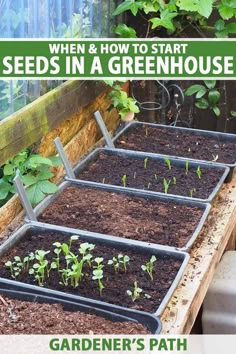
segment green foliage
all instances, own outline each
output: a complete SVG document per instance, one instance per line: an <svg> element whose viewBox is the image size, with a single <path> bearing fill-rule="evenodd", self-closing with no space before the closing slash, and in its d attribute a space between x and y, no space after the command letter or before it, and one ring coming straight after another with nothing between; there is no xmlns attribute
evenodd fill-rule
<svg viewBox="0 0 236 354"><path fill-rule="evenodd" d="M188 175L189 169L189 161L187 160L185 164L185 171L186 175Z"/></svg>
<svg viewBox="0 0 236 354"><path fill-rule="evenodd" d="M131 27L129 27L125 24L120 24L114 29L114 33L118 35L122 38L137 38L137 35L135 30Z"/></svg>
<svg viewBox="0 0 236 354"><path fill-rule="evenodd" d="M130 260L129 256L121 254L120 254L116 257L114 257L110 260L108 260L108 265L113 265L115 272L119 273L121 271L127 272L127 266Z"/></svg>
<svg viewBox="0 0 236 354"><path fill-rule="evenodd" d="M156 256L152 255L149 261L145 263L145 264L141 266L141 269L146 272L147 272L153 282L153 273L154 263L155 263L157 259Z"/></svg>
<svg viewBox="0 0 236 354"><path fill-rule="evenodd" d="M169 170L171 170L171 163L170 159L166 158L164 158L165 163Z"/></svg>
<svg viewBox="0 0 236 354"><path fill-rule="evenodd" d="M103 267L104 269L103 260L105 260L101 257L98 257L94 259L95 264L94 266L93 275L92 279L97 281L98 282L99 292L100 292L100 296L102 295L102 291L104 288L104 284L102 283L103 275Z"/></svg>
<svg viewBox="0 0 236 354"><path fill-rule="evenodd" d="M123 119L124 119L126 115L130 112L138 113L140 112L139 108L136 103L136 102L132 97L128 97L127 92L123 91L120 85L114 84L111 91L109 92L108 96L111 100L112 104L109 108L108 110L110 110L114 108L116 108L122 120ZM109 84L109 82L105 80L105 83Z"/></svg>
<svg viewBox="0 0 236 354"><path fill-rule="evenodd" d="M123 187L126 187L127 183L126 185L127 181L126 183L127 179L127 176L125 175L123 175L121 179L122 181Z"/></svg>
<svg viewBox="0 0 236 354"><path fill-rule="evenodd" d="M166 178L163 178L163 182L164 192L166 195L168 193L169 187L171 183L171 180L167 181Z"/></svg>
<svg viewBox="0 0 236 354"><path fill-rule="evenodd" d="M196 170L196 173L199 179L201 179L202 172L200 166L198 166Z"/></svg>
<svg viewBox="0 0 236 354"><path fill-rule="evenodd" d="M0 206L4 205L13 195L15 191L13 184L13 180L17 174L19 175L23 184L27 187L26 192L30 202L34 205L40 202L47 194L51 194L57 191L57 186L53 183L48 180L55 175L50 171L50 167L57 166L61 164L61 160L57 157L53 157L45 158L38 154L34 154L30 155L29 150L25 149L17 155L8 161L0 170L2 176L0 179Z"/></svg>
<svg viewBox="0 0 236 354"><path fill-rule="evenodd" d="M192 85L186 89L185 94L186 96L190 96L195 95L195 106L198 108L202 109L206 109L208 108L213 111L216 116L220 116L220 110L218 106L221 96L220 91L215 88L216 84L216 80L206 80L201 84L196 84Z"/></svg>
<svg viewBox="0 0 236 354"><path fill-rule="evenodd" d="M144 161L144 169L147 169L148 162L148 158L145 158Z"/></svg>
<svg viewBox="0 0 236 354"><path fill-rule="evenodd" d="M141 294L143 291L139 286L138 288L138 284L137 281L135 281L133 286L133 290L127 290L128 297L129 296L131 297L133 302L134 302L139 299Z"/></svg>

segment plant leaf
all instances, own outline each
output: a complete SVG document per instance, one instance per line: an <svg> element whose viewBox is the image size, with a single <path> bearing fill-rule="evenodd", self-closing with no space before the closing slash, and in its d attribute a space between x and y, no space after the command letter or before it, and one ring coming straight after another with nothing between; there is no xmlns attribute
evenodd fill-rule
<svg viewBox="0 0 236 354"><path fill-rule="evenodd" d="M143 3L142 1L138 1L138 2L134 0L125 0L116 8L112 15L115 16L117 16L124 12L129 11L131 11L134 16L136 16L138 11L138 10L143 8Z"/></svg>
<svg viewBox="0 0 236 354"><path fill-rule="evenodd" d="M205 80L204 82L207 87L207 88L211 89L215 87L216 83L216 81L214 80Z"/></svg>
<svg viewBox="0 0 236 354"><path fill-rule="evenodd" d="M207 109L209 107L209 103L208 102L205 98L202 98L200 99L195 102L195 106L201 109Z"/></svg>
<svg viewBox="0 0 236 354"><path fill-rule="evenodd" d="M46 194L51 194L55 193L58 189L58 187L53 183L49 181L43 180L44 181L39 181L37 184L41 191Z"/></svg>
<svg viewBox="0 0 236 354"><path fill-rule="evenodd" d="M219 101L220 97L221 96L219 91L214 89L213 89L209 91L208 98L209 103L212 108L216 106L216 105Z"/></svg>
<svg viewBox="0 0 236 354"><path fill-rule="evenodd" d="M226 6L225 6L222 4L221 3L218 7L218 9L219 13L222 18L222 19L227 20L233 17L234 15L234 9L230 7Z"/></svg>
<svg viewBox="0 0 236 354"><path fill-rule="evenodd" d="M236 1L234 0L223 0L221 1L223 5L236 9Z"/></svg>
<svg viewBox="0 0 236 354"><path fill-rule="evenodd" d="M224 30L225 26L225 22L221 19L220 19L216 21L214 25L214 26L217 31L221 31Z"/></svg>
<svg viewBox="0 0 236 354"><path fill-rule="evenodd" d="M26 189L26 193L32 205L36 205L37 204L43 199L45 195L40 189L37 184L34 184Z"/></svg>
<svg viewBox="0 0 236 354"><path fill-rule="evenodd" d="M114 33L118 34L121 38L137 38L136 30L131 27L129 27L125 24L120 24L115 28Z"/></svg>
<svg viewBox="0 0 236 354"><path fill-rule="evenodd" d="M174 25L172 21L178 14L175 12L169 12L169 10L167 9L163 11L162 11L160 15L160 18L156 17L151 19L150 22L152 22L152 29L154 29L158 27L165 27L166 29L173 30L175 29Z"/></svg>
<svg viewBox="0 0 236 354"><path fill-rule="evenodd" d="M185 94L186 96L190 96L204 89L204 86L199 84L195 84L193 85L192 85L186 89Z"/></svg>
<svg viewBox="0 0 236 354"><path fill-rule="evenodd" d="M215 106L212 108L216 116L220 116L220 109L216 106Z"/></svg>
<svg viewBox="0 0 236 354"><path fill-rule="evenodd" d="M203 88L199 90L196 95L196 99L199 99L204 96L207 91L208 90L204 87L201 87Z"/></svg>
<svg viewBox="0 0 236 354"><path fill-rule="evenodd" d="M11 185L3 180L4 179L0 179L0 200L3 200L7 198L8 194L9 193L11 189Z"/></svg>

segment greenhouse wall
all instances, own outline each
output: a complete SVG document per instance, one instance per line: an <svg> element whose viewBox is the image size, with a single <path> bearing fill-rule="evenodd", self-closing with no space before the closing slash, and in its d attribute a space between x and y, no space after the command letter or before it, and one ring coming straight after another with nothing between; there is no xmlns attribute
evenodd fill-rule
<svg viewBox="0 0 236 354"><path fill-rule="evenodd" d="M0 38L94 38L109 37L113 26L111 14L115 6L116 1L110 0L0 0ZM51 89L61 84L61 81L55 80L48 81L32 80L0 80L0 121Z"/></svg>

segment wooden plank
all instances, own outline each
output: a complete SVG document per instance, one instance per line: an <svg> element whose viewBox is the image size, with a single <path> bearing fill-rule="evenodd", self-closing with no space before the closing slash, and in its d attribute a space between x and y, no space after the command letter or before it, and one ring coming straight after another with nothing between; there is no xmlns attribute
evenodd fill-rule
<svg viewBox="0 0 236 354"><path fill-rule="evenodd" d="M189 334L204 299L206 293L214 274L215 269L220 260L236 224L236 177L235 175L233 181L223 187L219 196L213 207L203 231L196 241L191 251L190 255L191 259L188 265L180 283L161 318L163 324L162 333L181 334Z"/></svg>
<svg viewBox="0 0 236 354"><path fill-rule="evenodd" d="M36 142L66 119L74 114L94 100L98 95L105 91L106 87L102 81L68 81L59 87L51 91L12 115L0 122L0 166L6 162L10 158L18 153L23 149L31 145Z"/></svg>

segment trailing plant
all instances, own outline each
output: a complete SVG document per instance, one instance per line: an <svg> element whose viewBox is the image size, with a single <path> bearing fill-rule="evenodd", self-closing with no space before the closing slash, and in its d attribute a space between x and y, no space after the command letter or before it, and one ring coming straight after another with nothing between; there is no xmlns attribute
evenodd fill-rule
<svg viewBox="0 0 236 354"><path fill-rule="evenodd" d="M137 1L133 0L125 0L118 5L113 14L114 17L129 11L134 17L139 13L147 24L146 37L153 36L153 31L156 31L155 35L164 30L166 31L168 35L177 35L190 26L203 37L206 35L202 32L215 32L215 36L220 37L226 37L232 33L236 33L236 25L234 22L228 23L226 21L235 17L236 15L236 5L234 0L200 0L193 2L186 0L171 0L167 2L160 0L141 0ZM115 29L115 33L124 38L135 38L137 35L135 29L124 24L119 24ZM214 8L218 13L218 18L213 26L209 26L208 20Z"/></svg>
<svg viewBox="0 0 236 354"><path fill-rule="evenodd" d="M110 261L109 259L107 265L113 265L115 272L119 273L121 270L125 272L126 274L127 270L127 266L130 260L130 257L126 255L120 254L116 257L113 257Z"/></svg>
<svg viewBox="0 0 236 354"><path fill-rule="evenodd" d="M218 106L218 105L221 95L219 91L216 87L216 81L214 80L206 80L201 84L195 84L187 88L188 89L184 92L186 96L190 96L195 95L195 106L198 108L202 109L206 109L208 108L213 111L216 116L220 116L220 110Z"/></svg>
<svg viewBox="0 0 236 354"><path fill-rule="evenodd" d="M171 183L171 180L170 180L167 182L166 178L163 178L163 182L164 192L166 195L168 193L169 187Z"/></svg>
<svg viewBox="0 0 236 354"><path fill-rule="evenodd" d="M25 149L17 155L9 160L7 162L0 170L0 174L3 176L0 179L0 206L4 205L15 193L15 189L13 184L13 180L17 174L19 175L23 184L27 187L26 190L27 195L32 205L39 203L47 194L51 194L57 191L57 186L53 183L48 180L55 175L51 172L50 167L61 165L61 160L57 157L51 157L45 158L38 154L34 154L30 155L29 149Z"/></svg>
<svg viewBox="0 0 236 354"><path fill-rule="evenodd" d="M99 290L100 294L100 296L102 295L102 291L104 288L104 286L102 282L103 276L103 270L104 266L102 262L103 262L104 259L102 257L98 257L94 259L95 266L94 264L93 276L92 279L97 281L98 283Z"/></svg>
<svg viewBox="0 0 236 354"><path fill-rule="evenodd" d="M133 285L133 289L131 290L127 290L127 295L131 297L133 302L134 302L139 299L142 292L143 292L142 288L138 287L138 284L136 280Z"/></svg>
<svg viewBox="0 0 236 354"><path fill-rule="evenodd" d="M154 263L155 263L157 259L156 256L152 255L149 261L147 262L143 265L141 265L141 269L146 272L147 272L153 282L153 273Z"/></svg>

